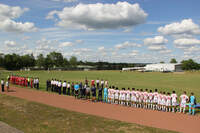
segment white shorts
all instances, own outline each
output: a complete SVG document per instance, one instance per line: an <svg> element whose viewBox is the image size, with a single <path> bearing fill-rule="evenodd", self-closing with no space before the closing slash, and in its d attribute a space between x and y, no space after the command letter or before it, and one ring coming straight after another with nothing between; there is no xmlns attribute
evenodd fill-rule
<svg viewBox="0 0 200 133"><path fill-rule="evenodd" d="M166 106L171 106L171 101L166 100L168 101L166 101Z"/></svg>
<svg viewBox="0 0 200 133"><path fill-rule="evenodd" d="M125 96L124 96L122 96L122 100L124 100L125 102L126 98Z"/></svg>
<svg viewBox="0 0 200 133"><path fill-rule="evenodd" d="M176 101L172 101L172 106L177 106L177 102Z"/></svg>
<svg viewBox="0 0 200 133"><path fill-rule="evenodd" d="M158 103L158 99L156 98L155 98L152 100L154 101L152 102L157 104Z"/></svg>
<svg viewBox="0 0 200 133"><path fill-rule="evenodd" d="M132 96L131 99L132 102L136 102L137 101L135 96Z"/></svg>
<svg viewBox="0 0 200 133"><path fill-rule="evenodd" d="M111 97L111 99L114 99L114 94L112 94Z"/></svg>
<svg viewBox="0 0 200 133"><path fill-rule="evenodd" d="M151 99L148 100L149 103L153 103L153 100Z"/></svg>
<svg viewBox="0 0 200 133"><path fill-rule="evenodd" d="M164 100L162 100L161 105L165 105L164 106L166 105L166 101Z"/></svg>
<svg viewBox="0 0 200 133"><path fill-rule="evenodd" d="M186 103L184 102L180 104L180 107L185 108L186 107Z"/></svg>
<svg viewBox="0 0 200 133"><path fill-rule="evenodd" d="M130 101L130 97L128 97L130 96L126 97L126 101Z"/></svg>
<svg viewBox="0 0 200 133"><path fill-rule="evenodd" d="M119 99L119 95L115 95L115 99Z"/></svg>

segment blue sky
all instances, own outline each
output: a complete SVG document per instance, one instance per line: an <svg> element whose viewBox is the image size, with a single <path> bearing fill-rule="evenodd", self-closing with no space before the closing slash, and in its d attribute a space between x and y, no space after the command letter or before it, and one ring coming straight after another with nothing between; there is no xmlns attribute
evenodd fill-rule
<svg viewBox="0 0 200 133"><path fill-rule="evenodd" d="M70 56L75 56L80 60L95 61L126 62L131 62L135 63L140 62L157 63L161 61L169 62L171 58L175 58L179 61L191 58L200 63L200 21L199 10L200 0L14 0L2 0L0 3L0 41L1 45L0 49L0 53L9 54L7 53L30 54L32 53L36 56L41 53L46 54L52 51L61 52L66 58L70 58Z"/></svg>

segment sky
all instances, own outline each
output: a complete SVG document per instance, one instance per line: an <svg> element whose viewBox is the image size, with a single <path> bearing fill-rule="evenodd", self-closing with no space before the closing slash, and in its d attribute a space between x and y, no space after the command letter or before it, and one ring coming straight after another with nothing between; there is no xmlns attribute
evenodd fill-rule
<svg viewBox="0 0 200 133"><path fill-rule="evenodd" d="M183 60L192 59L200 63L200 7L199 9L200 1L198 0L0 0L0 53L9 54L15 53L21 55L32 54L36 57L41 53L45 55L52 51L61 52L63 56L69 59L72 56L76 56L78 60L87 61L100 61L117 62L140 63L158 63L162 61L169 62L171 58L175 58L179 62Z"/></svg>

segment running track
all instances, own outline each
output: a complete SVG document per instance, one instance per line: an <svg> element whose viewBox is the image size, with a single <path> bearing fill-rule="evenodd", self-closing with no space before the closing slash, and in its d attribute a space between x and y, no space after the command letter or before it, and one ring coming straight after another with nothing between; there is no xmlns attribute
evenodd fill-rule
<svg viewBox="0 0 200 133"><path fill-rule="evenodd" d="M16 91L12 92L8 92L10 93L4 92L4 94L5 94L32 101L45 104L56 107L61 108L68 110L94 115L111 119L115 120L126 121L124 122L134 123L151 127L153 127L171 130L186 133L199 133L200 131L200 116L192 116L184 114L166 112L162 112L150 110L141 109L129 107L126 107L118 105L114 105L102 103L94 103L84 100L78 100L73 98L75 97L61 95L39 91L29 89L21 88L13 88L11 89Z"/></svg>

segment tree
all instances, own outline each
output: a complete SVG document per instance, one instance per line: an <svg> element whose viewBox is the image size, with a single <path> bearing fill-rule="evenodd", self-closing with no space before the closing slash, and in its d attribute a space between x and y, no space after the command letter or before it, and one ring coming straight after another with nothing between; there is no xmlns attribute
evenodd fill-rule
<svg viewBox="0 0 200 133"><path fill-rule="evenodd" d="M12 54L7 54L6 56L5 54L4 61L4 67L9 70L18 70L22 68L23 68L23 66L21 58L19 55L14 54L10 55Z"/></svg>
<svg viewBox="0 0 200 133"><path fill-rule="evenodd" d="M65 58L64 57L63 64L64 67L69 67L70 65L69 61Z"/></svg>
<svg viewBox="0 0 200 133"><path fill-rule="evenodd" d="M162 61L159 63L163 64L166 62Z"/></svg>
<svg viewBox="0 0 200 133"><path fill-rule="evenodd" d="M176 59L174 58L172 58L170 62L171 63L177 63Z"/></svg>
<svg viewBox="0 0 200 133"><path fill-rule="evenodd" d="M36 63L39 68L45 67L45 59L43 55L44 54L39 54L41 55L37 56L37 59Z"/></svg>
<svg viewBox="0 0 200 133"><path fill-rule="evenodd" d="M69 62L71 66L71 67L76 68L77 66L77 62L78 64L77 59L75 56L71 56Z"/></svg>
<svg viewBox="0 0 200 133"><path fill-rule="evenodd" d="M185 60L181 61L182 65L182 69L185 70L195 70L199 69L199 64L195 62L191 59L187 60Z"/></svg>
<svg viewBox="0 0 200 133"><path fill-rule="evenodd" d="M62 67L63 65L63 63L64 59L62 54L54 51L55 52L52 52L47 55L48 59L50 59L52 61L53 65L54 66L58 67Z"/></svg>

